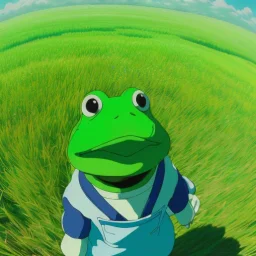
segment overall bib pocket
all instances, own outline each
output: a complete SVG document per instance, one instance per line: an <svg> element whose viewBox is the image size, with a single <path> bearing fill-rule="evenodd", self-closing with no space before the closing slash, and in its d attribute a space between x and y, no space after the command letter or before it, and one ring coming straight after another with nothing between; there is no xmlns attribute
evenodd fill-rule
<svg viewBox="0 0 256 256"><path fill-rule="evenodd" d="M114 245L119 246L123 246L126 244L136 243L143 237L148 237L148 242L150 242L150 238L158 234L159 230L159 225L160 225L163 213L163 208L162 208L153 214L137 220L131 221L113 221L105 220L98 218L101 225L105 241L112 246Z"/></svg>

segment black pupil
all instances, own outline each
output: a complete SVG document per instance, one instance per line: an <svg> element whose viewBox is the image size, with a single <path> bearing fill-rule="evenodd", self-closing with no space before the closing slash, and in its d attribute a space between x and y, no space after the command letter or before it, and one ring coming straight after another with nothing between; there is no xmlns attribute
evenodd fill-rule
<svg viewBox="0 0 256 256"><path fill-rule="evenodd" d="M141 93L137 95L136 100L136 101L140 107L145 107L146 105L146 100L145 96Z"/></svg>
<svg viewBox="0 0 256 256"><path fill-rule="evenodd" d="M89 99L86 104L86 108L89 112L94 113L96 113L98 111L99 105L96 99Z"/></svg>

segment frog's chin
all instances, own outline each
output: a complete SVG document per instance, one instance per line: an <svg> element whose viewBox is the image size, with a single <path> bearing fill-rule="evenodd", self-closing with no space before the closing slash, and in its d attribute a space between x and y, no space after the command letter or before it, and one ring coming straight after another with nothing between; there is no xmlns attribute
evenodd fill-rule
<svg viewBox="0 0 256 256"><path fill-rule="evenodd" d="M132 176L121 177L113 176L95 176L94 174L94 178L98 180L100 182L106 185L122 189L127 188L134 186L138 184L148 176L151 172L151 170Z"/></svg>

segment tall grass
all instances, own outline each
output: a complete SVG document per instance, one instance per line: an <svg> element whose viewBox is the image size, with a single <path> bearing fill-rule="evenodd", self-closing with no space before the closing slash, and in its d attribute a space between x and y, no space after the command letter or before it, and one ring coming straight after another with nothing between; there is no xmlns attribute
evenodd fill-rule
<svg viewBox="0 0 256 256"><path fill-rule="evenodd" d="M0 185L0 255L61 255L60 244L63 234L60 221L62 212L61 198L73 172L66 155L70 132L81 115L80 106L85 93L95 89L103 90L110 96L119 96L127 87L137 87L145 91L149 96L153 113L167 130L172 140L170 155L175 165L197 185L197 193L202 203L200 211L189 232L174 221L178 239L175 246L174 255L254 255L256 251L255 240L255 189L256 115L256 65L241 58L179 38L174 34L162 34L151 31L139 31L130 27L129 31L120 27L115 31L105 28L126 24L126 17L118 16L119 23L109 23L101 30L61 35L28 42L0 53ZM107 16L117 18L113 13L117 7L99 7L90 9L64 8L39 13L43 29L39 31L37 21L31 22L27 26L21 23L33 19L35 13L0 24L4 28L0 33L2 48L9 43L21 41L51 31L62 31L67 24L81 26L84 17L87 22L100 21ZM166 22L167 16L162 10L145 9L128 7L143 17L149 12L155 15L155 27L160 26L166 30L178 31L185 15L174 13ZM251 39L241 53L231 39L230 47L245 57L256 41L256 37L230 25L230 34L242 33ZM15 23L28 28L17 36L14 28L11 32L5 30ZM194 18L201 36L212 42L216 40L202 31L197 22L197 16L188 16L187 20ZM134 23L128 26L147 27L146 23L133 16ZM132 14L124 7L118 7L120 14ZM216 44L226 48L229 41L224 42L220 39ZM192 37L190 29L182 31ZM60 24L50 25L53 19ZM90 18L80 15L88 12ZM3 39L2 35L8 35L9 40ZM98 17L92 15L97 9ZM210 20L211 26L217 26ZM254 58L253 52L250 57Z"/></svg>

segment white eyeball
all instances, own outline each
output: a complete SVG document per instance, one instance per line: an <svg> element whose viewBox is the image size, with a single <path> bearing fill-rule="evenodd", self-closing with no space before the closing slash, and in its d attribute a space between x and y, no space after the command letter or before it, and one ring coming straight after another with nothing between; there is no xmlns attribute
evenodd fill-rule
<svg viewBox="0 0 256 256"><path fill-rule="evenodd" d="M91 117L97 114L102 108L102 102L98 96L94 95L89 95L85 97L82 103L82 111L85 116L90 117Z"/></svg>
<svg viewBox="0 0 256 256"><path fill-rule="evenodd" d="M145 93L144 95L144 92L140 90L138 90L134 92L132 97L132 101L134 105L134 106L138 107L141 111L145 111L149 109L149 105L150 105L149 99Z"/></svg>

